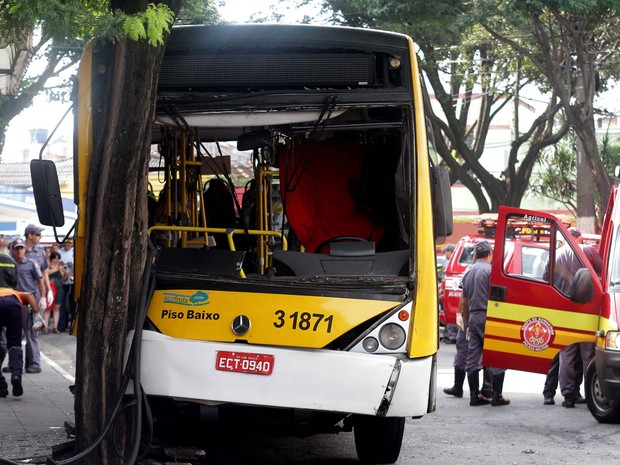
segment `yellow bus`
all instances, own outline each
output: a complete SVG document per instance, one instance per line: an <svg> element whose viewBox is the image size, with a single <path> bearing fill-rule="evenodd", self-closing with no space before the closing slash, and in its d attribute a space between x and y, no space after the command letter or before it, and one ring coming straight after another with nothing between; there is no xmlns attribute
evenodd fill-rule
<svg viewBox="0 0 620 465"><path fill-rule="evenodd" d="M215 419L224 411L242 416L249 410L265 419L289 422L309 432L353 431L358 457L366 463L393 463L400 453L406 418L418 418L434 410L438 335L437 286L435 256L435 241L451 232L451 208L448 179L429 148L428 128L423 106L421 77L410 37L394 33L351 28L291 25L176 26L169 39L159 78L151 171L162 187L154 190L148 233L158 252L152 268L153 289L141 335L141 384L152 406L155 429L175 412L199 412L201 418ZM98 53L87 50L78 75L80 90L75 113L78 134L90 134L89 93ZM79 143L75 156L81 197L89 178L88 143ZM90 217L82 210L80 222Z"/></svg>

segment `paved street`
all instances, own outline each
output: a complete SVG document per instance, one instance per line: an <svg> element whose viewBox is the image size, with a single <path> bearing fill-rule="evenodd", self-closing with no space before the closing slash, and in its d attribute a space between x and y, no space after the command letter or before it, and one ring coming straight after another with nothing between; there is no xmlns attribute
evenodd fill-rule
<svg viewBox="0 0 620 465"><path fill-rule="evenodd" d="M23 379L24 395L16 399L10 395L0 401L0 458L10 458L33 457L51 453L51 447L68 441L64 426L64 422L73 422L73 397L68 388L74 383L75 338L67 334L49 334L41 337L40 342L42 353L42 374L24 374Z"/></svg>
<svg viewBox="0 0 620 465"><path fill-rule="evenodd" d="M506 374L505 393L513 402L507 407L469 407L467 399L456 399L443 395L442 389L452 384L452 358L456 347L442 344L439 352L438 411L419 420L408 420L399 464L457 465L462 464L506 464L513 465L598 464L611 463L620 442L620 427L616 425L601 425L594 420L584 404L572 409L560 407L561 397L556 395L556 406L543 406L541 392L545 376L511 371ZM0 458L32 457L49 453L52 446L68 441L64 428L64 421L73 421L73 399L67 387L73 384L74 368L75 338L65 334L43 336L44 368L43 373L24 376L24 397L16 399L11 396L0 400ZM322 435L305 438L264 438L260 431L249 431L239 426L232 431L226 431L208 438L202 446L207 452L207 463L231 465L252 464L296 464L349 465L356 462L353 434Z"/></svg>

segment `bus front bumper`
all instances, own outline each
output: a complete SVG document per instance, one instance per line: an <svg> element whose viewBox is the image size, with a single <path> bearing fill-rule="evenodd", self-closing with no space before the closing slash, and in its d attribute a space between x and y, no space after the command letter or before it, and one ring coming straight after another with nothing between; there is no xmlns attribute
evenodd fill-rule
<svg viewBox="0 0 620 465"><path fill-rule="evenodd" d="M387 355L373 355L338 351L206 342L172 338L153 331L143 331L141 353L141 383L146 394L213 405L229 403L247 405L400 417L421 416L428 413L430 389L434 385L435 369L432 356L416 359ZM241 373L216 369L217 352L230 352L274 356L270 374ZM133 331L127 338L127 354L133 337Z"/></svg>

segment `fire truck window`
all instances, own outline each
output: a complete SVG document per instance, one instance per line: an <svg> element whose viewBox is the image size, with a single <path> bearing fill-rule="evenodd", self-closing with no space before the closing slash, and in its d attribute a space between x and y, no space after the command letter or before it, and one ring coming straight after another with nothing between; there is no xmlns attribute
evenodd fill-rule
<svg viewBox="0 0 620 465"><path fill-rule="evenodd" d="M535 247L529 247L525 246L522 250L522 268L523 275L540 279L542 278L544 267L548 259L549 254L548 249L546 249Z"/></svg>
<svg viewBox="0 0 620 465"><path fill-rule="evenodd" d="M567 297L569 297L572 284L576 271L584 266L577 255L572 248L564 235L558 230L556 235L555 250L552 274L552 283L555 288ZM543 278L549 275L549 268L547 267L543 273Z"/></svg>
<svg viewBox="0 0 620 465"><path fill-rule="evenodd" d="M469 265L469 264L473 263L474 245L475 244L465 244L462 249L462 251L459 257L459 264L465 266Z"/></svg>
<svg viewBox="0 0 620 465"><path fill-rule="evenodd" d="M548 267L549 247L549 242L551 235L551 224L538 219L534 222L520 215L506 217L506 228L504 232L504 246L503 269L504 273L511 276L532 280L549 282L548 276L544 277L544 269Z"/></svg>

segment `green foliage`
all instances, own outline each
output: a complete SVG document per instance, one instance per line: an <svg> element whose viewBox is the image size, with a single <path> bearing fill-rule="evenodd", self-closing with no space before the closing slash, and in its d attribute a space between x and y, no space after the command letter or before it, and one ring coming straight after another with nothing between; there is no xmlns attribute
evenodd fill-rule
<svg viewBox="0 0 620 465"><path fill-rule="evenodd" d="M148 38L148 43L155 46L164 44L163 32L169 32L175 16L171 9L167 5L150 3L144 13L128 16L123 23L123 32L130 38L135 41Z"/></svg>
<svg viewBox="0 0 620 465"><path fill-rule="evenodd" d="M615 171L616 167L620 166L620 145L614 144L608 132L603 136L601 143L600 141L599 148L600 152L603 163L608 174L615 175Z"/></svg>
<svg viewBox="0 0 620 465"><path fill-rule="evenodd" d="M174 13L165 3L149 3L145 11L129 14L119 10L111 10L109 0L8 0L0 10L0 26L3 40L15 42L37 28L41 30L44 37L53 39L56 45L78 39L84 42L97 38L116 40L124 35L134 40L146 40L153 45L163 44L163 33L168 30L174 21ZM210 0L193 0L193 4L200 3L211 5Z"/></svg>
<svg viewBox="0 0 620 465"><path fill-rule="evenodd" d="M620 12L620 3L616 0L508 0L503 3L510 9L517 10L532 14L540 14L547 8L553 9L563 13L578 16L592 16L590 17L602 16L611 12Z"/></svg>
<svg viewBox="0 0 620 465"><path fill-rule="evenodd" d="M549 148L542 153L537 162L539 169L532 177L532 184L529 190L535 195L545 197L559 202L567 207L571 211L576 212L577 205L576 200L577 185L576 181L577 171L577 151L574 133L570 133L565 138L554 146Z"/></svg>
<svg viewBox="0 0 620 465"><path fill-rule="evenodd" d="M213 24L218 23L221 19L214 0L186 0L176 19L176 24Z"/></svg>
<svg viewBox="0 0 620 465"><path fill-rule="evenodd" d="M576 139L573 132L569 132L569 134L557 144L543 152L537 162L539 169L533 176L530 190L533 194L551 199L561 203L574 212L576 211L577 169L577 154ZM605 133L599 144L600 153L606 170L609 175L613 175L616 166L620 166L620 146L611 139L609 133ZM597 204L601 205L600 199Z"/></svg>
<svg viewBox="0 0 620 465"><path fill-rule="evenodd" d="M79 35L90 22L86 20L90 15L84 2L74 1L48 0L8 0L0 10L0 22L3 39L17 42L37 27L41 27L43 35L59 39Z"/></svg>

